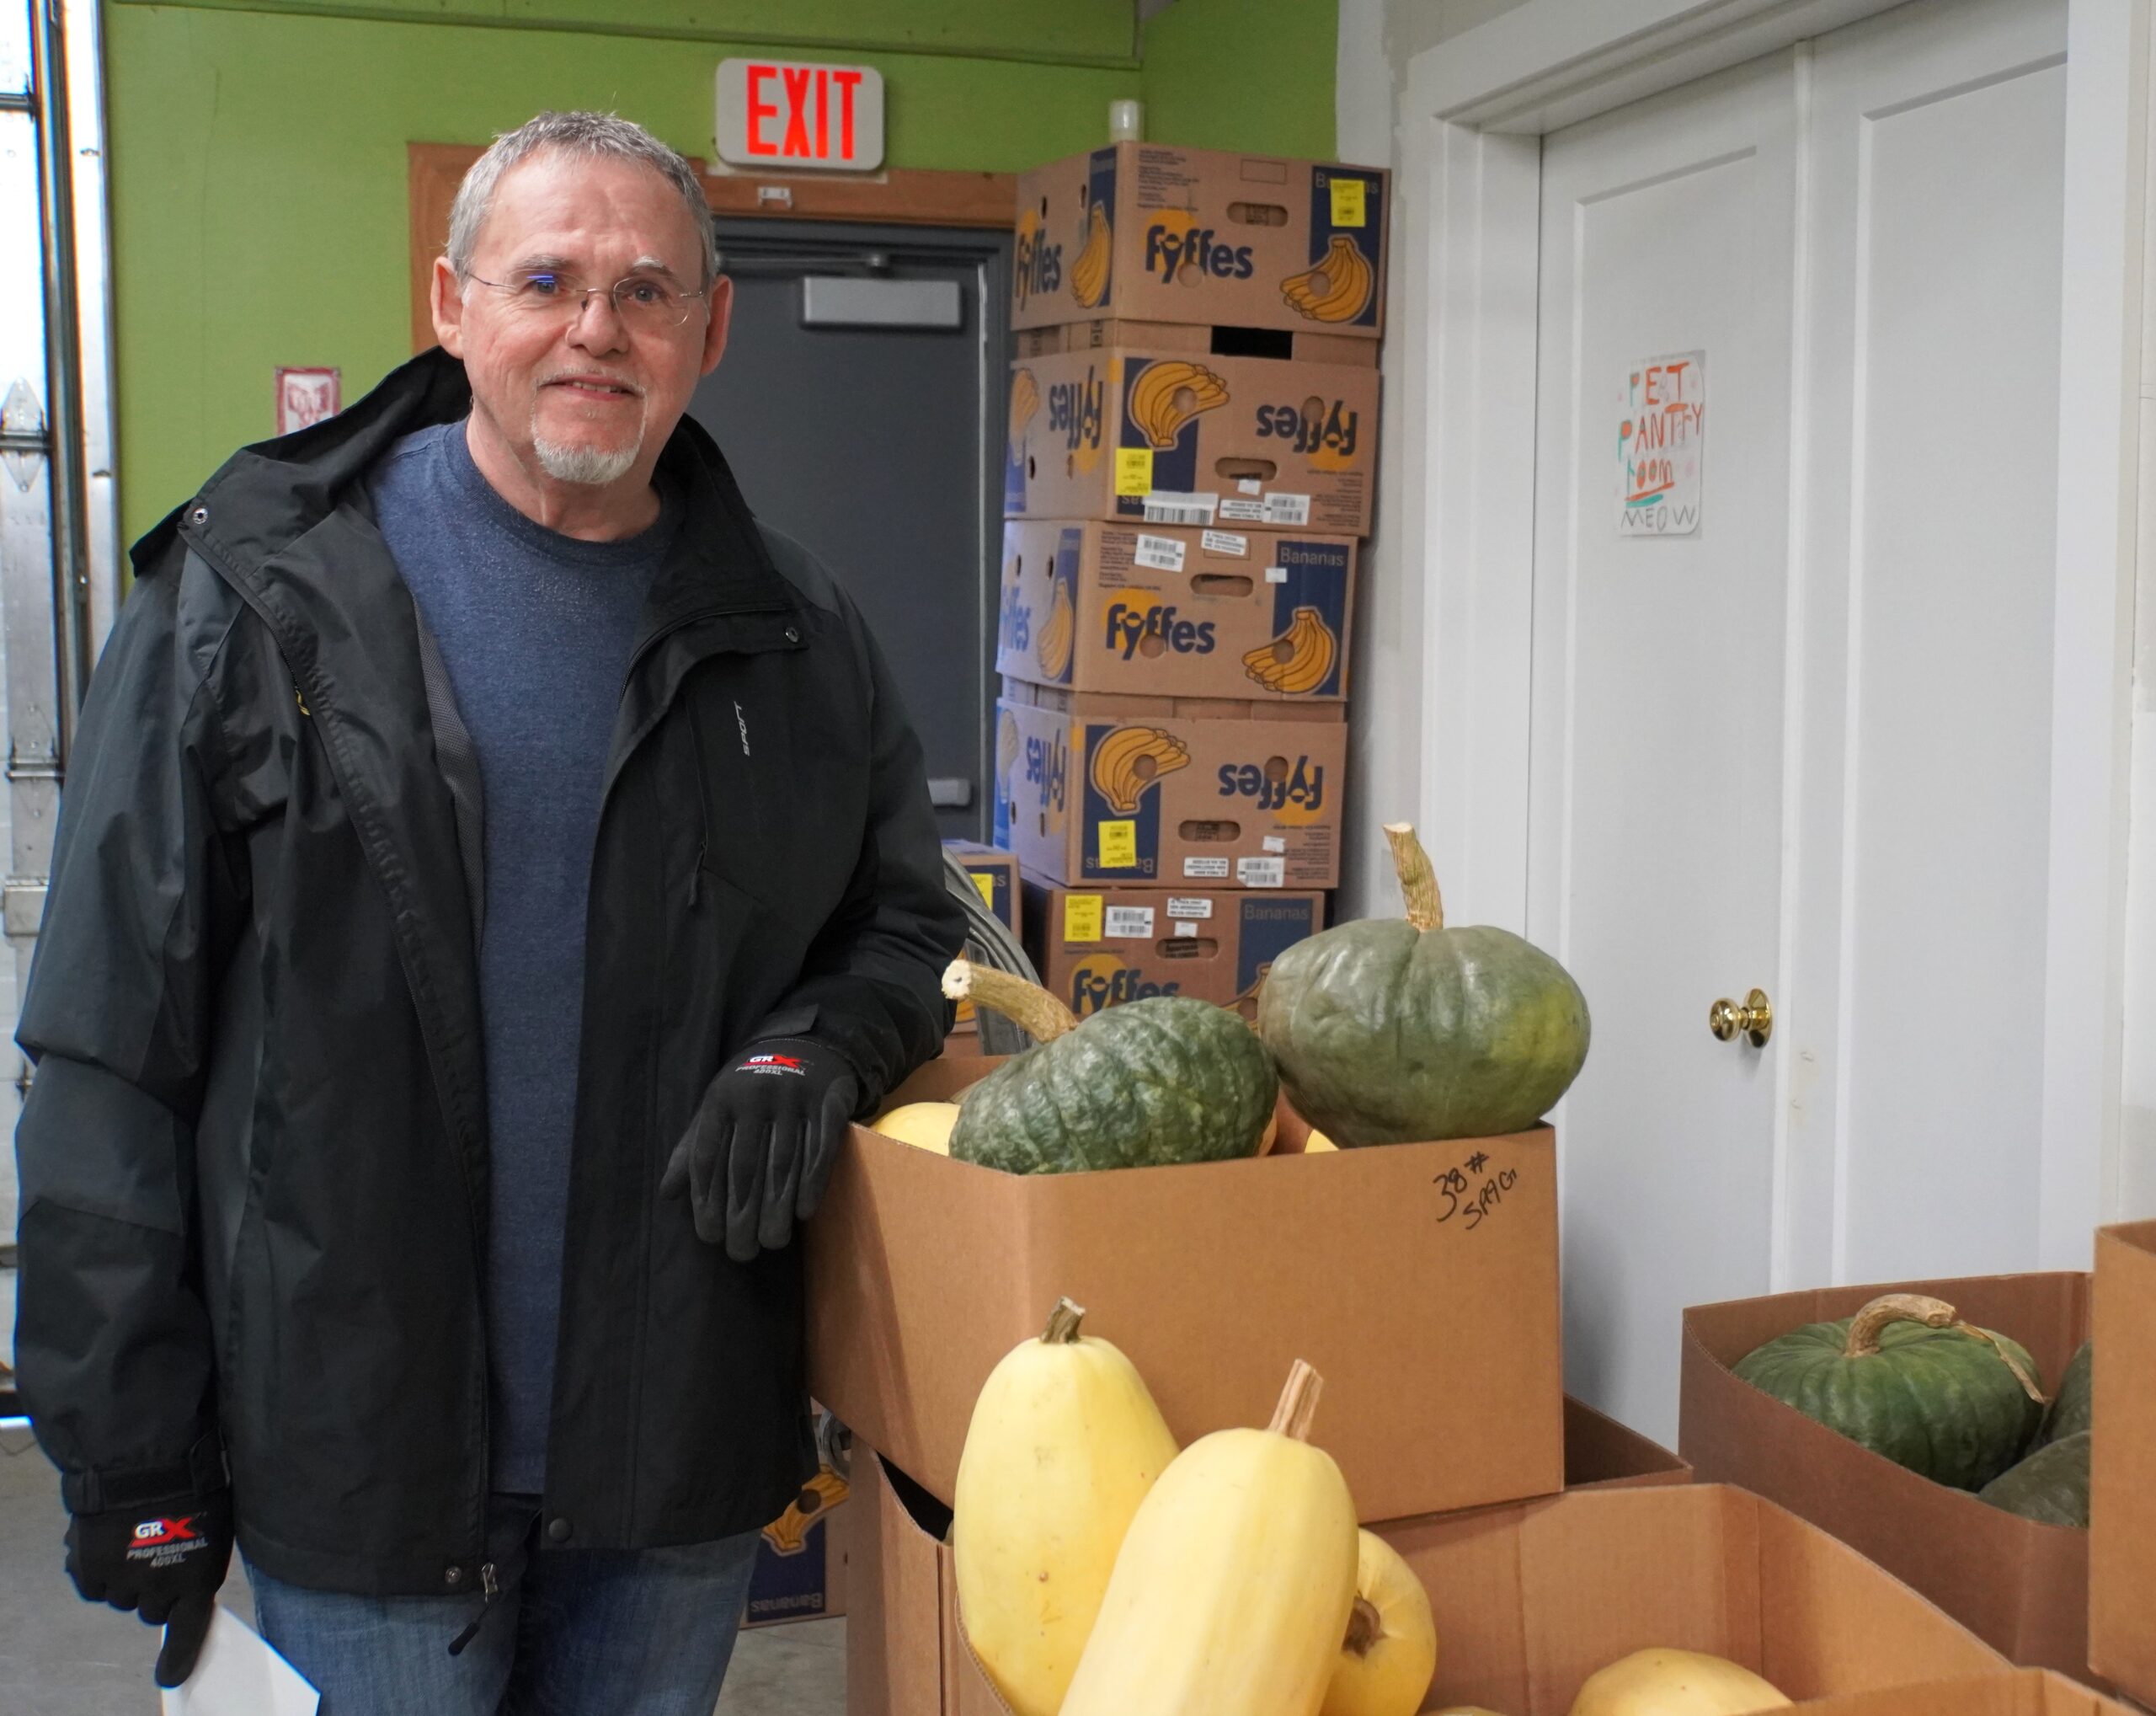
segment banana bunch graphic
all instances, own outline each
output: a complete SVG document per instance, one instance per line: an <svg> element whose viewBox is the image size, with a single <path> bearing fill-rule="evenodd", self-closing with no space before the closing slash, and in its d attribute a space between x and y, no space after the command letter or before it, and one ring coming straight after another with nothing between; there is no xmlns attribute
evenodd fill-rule
<svg viewBox="0 0 2156 1716"><path fill-rule="evenodd" d="M997 772L999 778L1007 777L1019 754L1021 741L1017 725L1012 714L1007 709L1000 713L998 724Z"/></svg>
<svg viewBox="0 0 2156 1716"><path fill-rule="evenodd" d="M1145 370L1132 388L1127 409L1130 420L1145 433L1151 447L1161 450L1174 448L1181 427L1196 415L1228 404L1230 394L1223 379L1203 366L1185 361L1155 361Z"/></svg>
<svg viewBox="0 0 2156 1716"><path fill-rule="evenodd" d="M1309 693L1326 682L1338 654L1337 639L1315 607L1305 606L1295 607L1287 632L1243 655L1246 675L1268 691L1293 695Z"/></svg>
<svg viewBox="0 0 2156 1716"><path fill-rule="evenodd" d="M1053 591L1049 612L1035 645L1038 664L1051 682L1062 682L1070 667L1075 634L1075 616L1067 580L1059 578L1052 580Z"/></svg>
<svg viewBox="0 0 2156 1716"><path fill-rule="evenodd" d="M1103 300L1109 286L1112 234L1104 205L1096 200L1091 206L1085 242L1070 263L1070 281L1073 296L1080 305L1089 307L1098 306Z"/></svg>
<svg viewBox="0 0 2156 1716"><path fill-rule="evenodd" d="M1035 377L1030 369L1021 367L1015 372L1012 380L1008 409L1007 433L1009 449L1013 457L1017 457L1022 446L1025 430L1041 404L1041 394Z"/></svg>
<svg viewBox="0 0 2156 1716"><path fill-rule="evenodd" d="M1161 777L1187 766L1191 757L1186 747L1171 734L1159 728L1119 727L1100 743L1094 752L1090 772L1091 783L1116 812L1125 815L1135 810L1146 790Z"/></svg>
<svg viewBox="0 0 2156 1716"><path fill-rule="evenodd" d="M808 1532L830 1509L846 1499L849 1488L846 1481L825 1466L811 1478L779 1519L762 1529L761 1536L780 1556L797 1554L804 1548Z"/></svg>
<svg viewBox="0 0 2156 1716"><path fill-rule="evenodd" d="M1375 270L1351 237L1336 233L1325 256L1307 272L1290 276L1282 282L1282 295L1288 305L1306 318L1323 323L1342 323L1354 321L1368 306L1375 284Z"/></svg>

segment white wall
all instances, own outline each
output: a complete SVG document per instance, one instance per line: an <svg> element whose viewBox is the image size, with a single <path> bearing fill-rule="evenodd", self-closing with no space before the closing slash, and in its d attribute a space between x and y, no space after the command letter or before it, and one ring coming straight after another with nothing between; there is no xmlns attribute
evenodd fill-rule
<svg viewBox="0 0 2156 1716"><path fill-rule="evenodd" d="M1348 807L1338 916L1390 915L1399 904L1381 823L1414 815L1422 762L1424 633L1420 551L1404 542L1400 528L1401 410L1406 380L1401 361L1405 224L1396 199L1390 224L1392 256L1382 361L1385 368L1376 523L1362 557L1354 655ZM1396 123L1407 64L1417 53L1523 4L1524 0L1339 0L1337 115L1338 153L1350 163L1399 168Z"/></svg>
<svg viewBox="0 0 2156 1716"><path fill-rule="evenodd" d="M2140 385L2141 457L2131 807L2128 856L2119 1188L2120 1214L2129 1220L2156 1215L2156 293L2144 298ZM2156 217L2146 226L2148 249L2156 253ZM2145 279L2156 280L2156 254L2145 259ZM2149 179L2151 200L2156 201L2156 171ZM2152 165L2156 165L2156 135L2151 135Z"/></svg>

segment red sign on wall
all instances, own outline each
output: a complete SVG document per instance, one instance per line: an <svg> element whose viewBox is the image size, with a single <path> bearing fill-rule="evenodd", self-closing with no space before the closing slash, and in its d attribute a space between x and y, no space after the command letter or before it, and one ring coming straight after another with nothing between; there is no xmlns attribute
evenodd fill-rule
<svg viewBox="0 0 2156 1716"><path fill-rule="evenodd" d="M276 366L276 434L281 436L309 426L336 414L341 409L341 372L337 367Z"/></svg>
<svg viewBox="0 0 2156 1716"><path fill-rule="evenodd" d="M881 74L873 67L766 59L728 58L718 67L715 144L719 158L734 166L753 169L871 171L881 167L883 157L883 89Z"/></svg>

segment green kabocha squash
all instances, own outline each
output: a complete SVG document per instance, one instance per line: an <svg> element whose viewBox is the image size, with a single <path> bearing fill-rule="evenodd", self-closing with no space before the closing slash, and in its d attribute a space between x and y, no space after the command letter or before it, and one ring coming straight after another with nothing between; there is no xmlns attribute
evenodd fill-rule
<svg viewBox="0 0 2156 1716"><path fill-rule="evenodd" d="M2047 1443L1985 1486L1979 1493L1981 1500L2043 1524L2084 1528L2089 1524L2089 1488L2090 1432L2084 1429Z"/></svg>
<svg viewBox="0 0 2156 1716"><path fill-rule="evenodd" d="M1035 1037L1035 1045L1007 1061L967 1091L949 1139L953 1158L1017 1173L1055 1173L1195 1163L1255 1156L1260 1152L1278 1098L1278 1078L1263 1045L1239 1015L1185 996L1162 996L1105 1008L1079 1023L1055 997L1013 976L958 960L945 973L945 992L1006 1015Z"/></svg>
<svg viewBox="0 0 2156 1716"><path fill-rule="evenodd" d="M2092 1428L2093 1344L2085 1340L2069 1361L2060 1378L2059 1386L2036 1446L2040 1448Z"/></svg>
<svg viewBox="0 0 2156 1716"><path fill-rule="evenodd" d="M1822 1425L1921 1475L1954 1487L1977 1490L2012 1465L2040 1425L2045 1404L2033 1361L2018 1343L1961 1322L1951 1304L1921 1296L1892 1293L1870 1302L1852 1318L1808 1325L1762 1345L1736 1365L1735 1374Z"/></svg>
<svg viewBox="0 0 2156 1716"><path fill-rule="evenodd" d="M1258 1028L1297 1112L1342 1147L1507 1134L1534 1125L1564 1095L1582 1066L1590 1040L1588 1005L1577 985L1557 961L1518 935L1495 927L1445 927L1440 892L1428 858L1409 825L1386 826L1408 912L1406 919L1353 921L1291 945L1275 959L1259 998Z"/></svg>

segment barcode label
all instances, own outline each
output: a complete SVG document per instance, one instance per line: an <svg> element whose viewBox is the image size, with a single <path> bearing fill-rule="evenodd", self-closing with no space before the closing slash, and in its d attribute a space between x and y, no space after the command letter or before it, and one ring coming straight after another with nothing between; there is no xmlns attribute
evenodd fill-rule
<svg viewBox="0 0 2156 1716"><path fill-rule="evenodd" d="M1265 836L1262 841L1262 850L1267 854L1284 854L1286 851L1286 842L1284 837L1278 836Z"/></svg>
<svg viewBox="0 0 2156 1716"><path fill-rule="evenodd" d="M1225 857L1193 857L1184 858L1183 873L1185 879L1226 879L1230 874L1230 860Z"/></svg>
<svg viewBox="0 0 2156 1716"><path fill-rule="evenodd" d="M1186 526L1208 526L1213 523L1220 503L1217 494L1153 490L1144 495L1143 516L1146 522Z"/></svg>
<svg viewBox="0 0 2156 1716"><path fill-rule="evenodd" d="M1187 545L1180 539L1143 533L1139 533L1134 558L1137 564L1168 573L1180 573L1183 569Z"/></svg>
<svg viewBox="0 0 2156 1716"><path fill-rule="evenodd" d="M1230 497L1219 503L1218 511L1221 519L1247 522L1264 522L1267 516L1265 505L1262 500Z"/></svg>
<svg viewBox="0 0 2156 1716"><path fill-rule="evenodd" d="M1245 495L1258 495L1262 491L1262 479L1252 477L1246 477L1237 479L1237 493Z"/></svg>
<svg viewBox="0 0 2156 1716"><path fill-rule="evenodd" d="M1209 530L1202 536L1202 545L1206 553L1241 557L1246 556L1248 550L1248 537L1240 534Z"/></svg>
<svg viewBox="0 0 2156 1716"><path fill-rule="evenodd" d="M1173 924L1173 937L1178 939L1186 939L1196 937L1201 926L1194 922L1177 922Z"/></svg>
<svg viewBox="0 0 2156 1716"><path fill-rule="evenodd" d="M1107 938L1151 939L1154 934L1154 908L1135 906L1107 906L1105 916L1105 934Z"/></svg>
<svg viewBox="0 0 2156 1716"><path fill-rule="evenodd" d="M1169 896L1166 908L1171 917L1177 919L1209 919L1213 914L1214 906L1211 899L1203 896Z"/></svg>
<svg viewBox="0 0 2156 1716"><path fill-rule="evenodd" d="M1307 526L1310 520L1311 497L1307 494L1274 493L1266 497L1263 505L1263 519L1266 523L1295 527Z"/></svg>
<svg viewBox="0 0 2156 1716"><path fill-rule="evenodd" d="M1235 869L1237 880L1244 886L1252 888L1278 888L1284 885L1284 858L1278 857L1245 857L1237 860Z"/></svg>
<svg viewBox="0 0 2156 1716"><path fill-rule="evenodd" d="M1264 575L1266 582L1269 585L1283 585L1287 580L1287 572L1284 567L1273 566L1266 569Z"/></svg>

